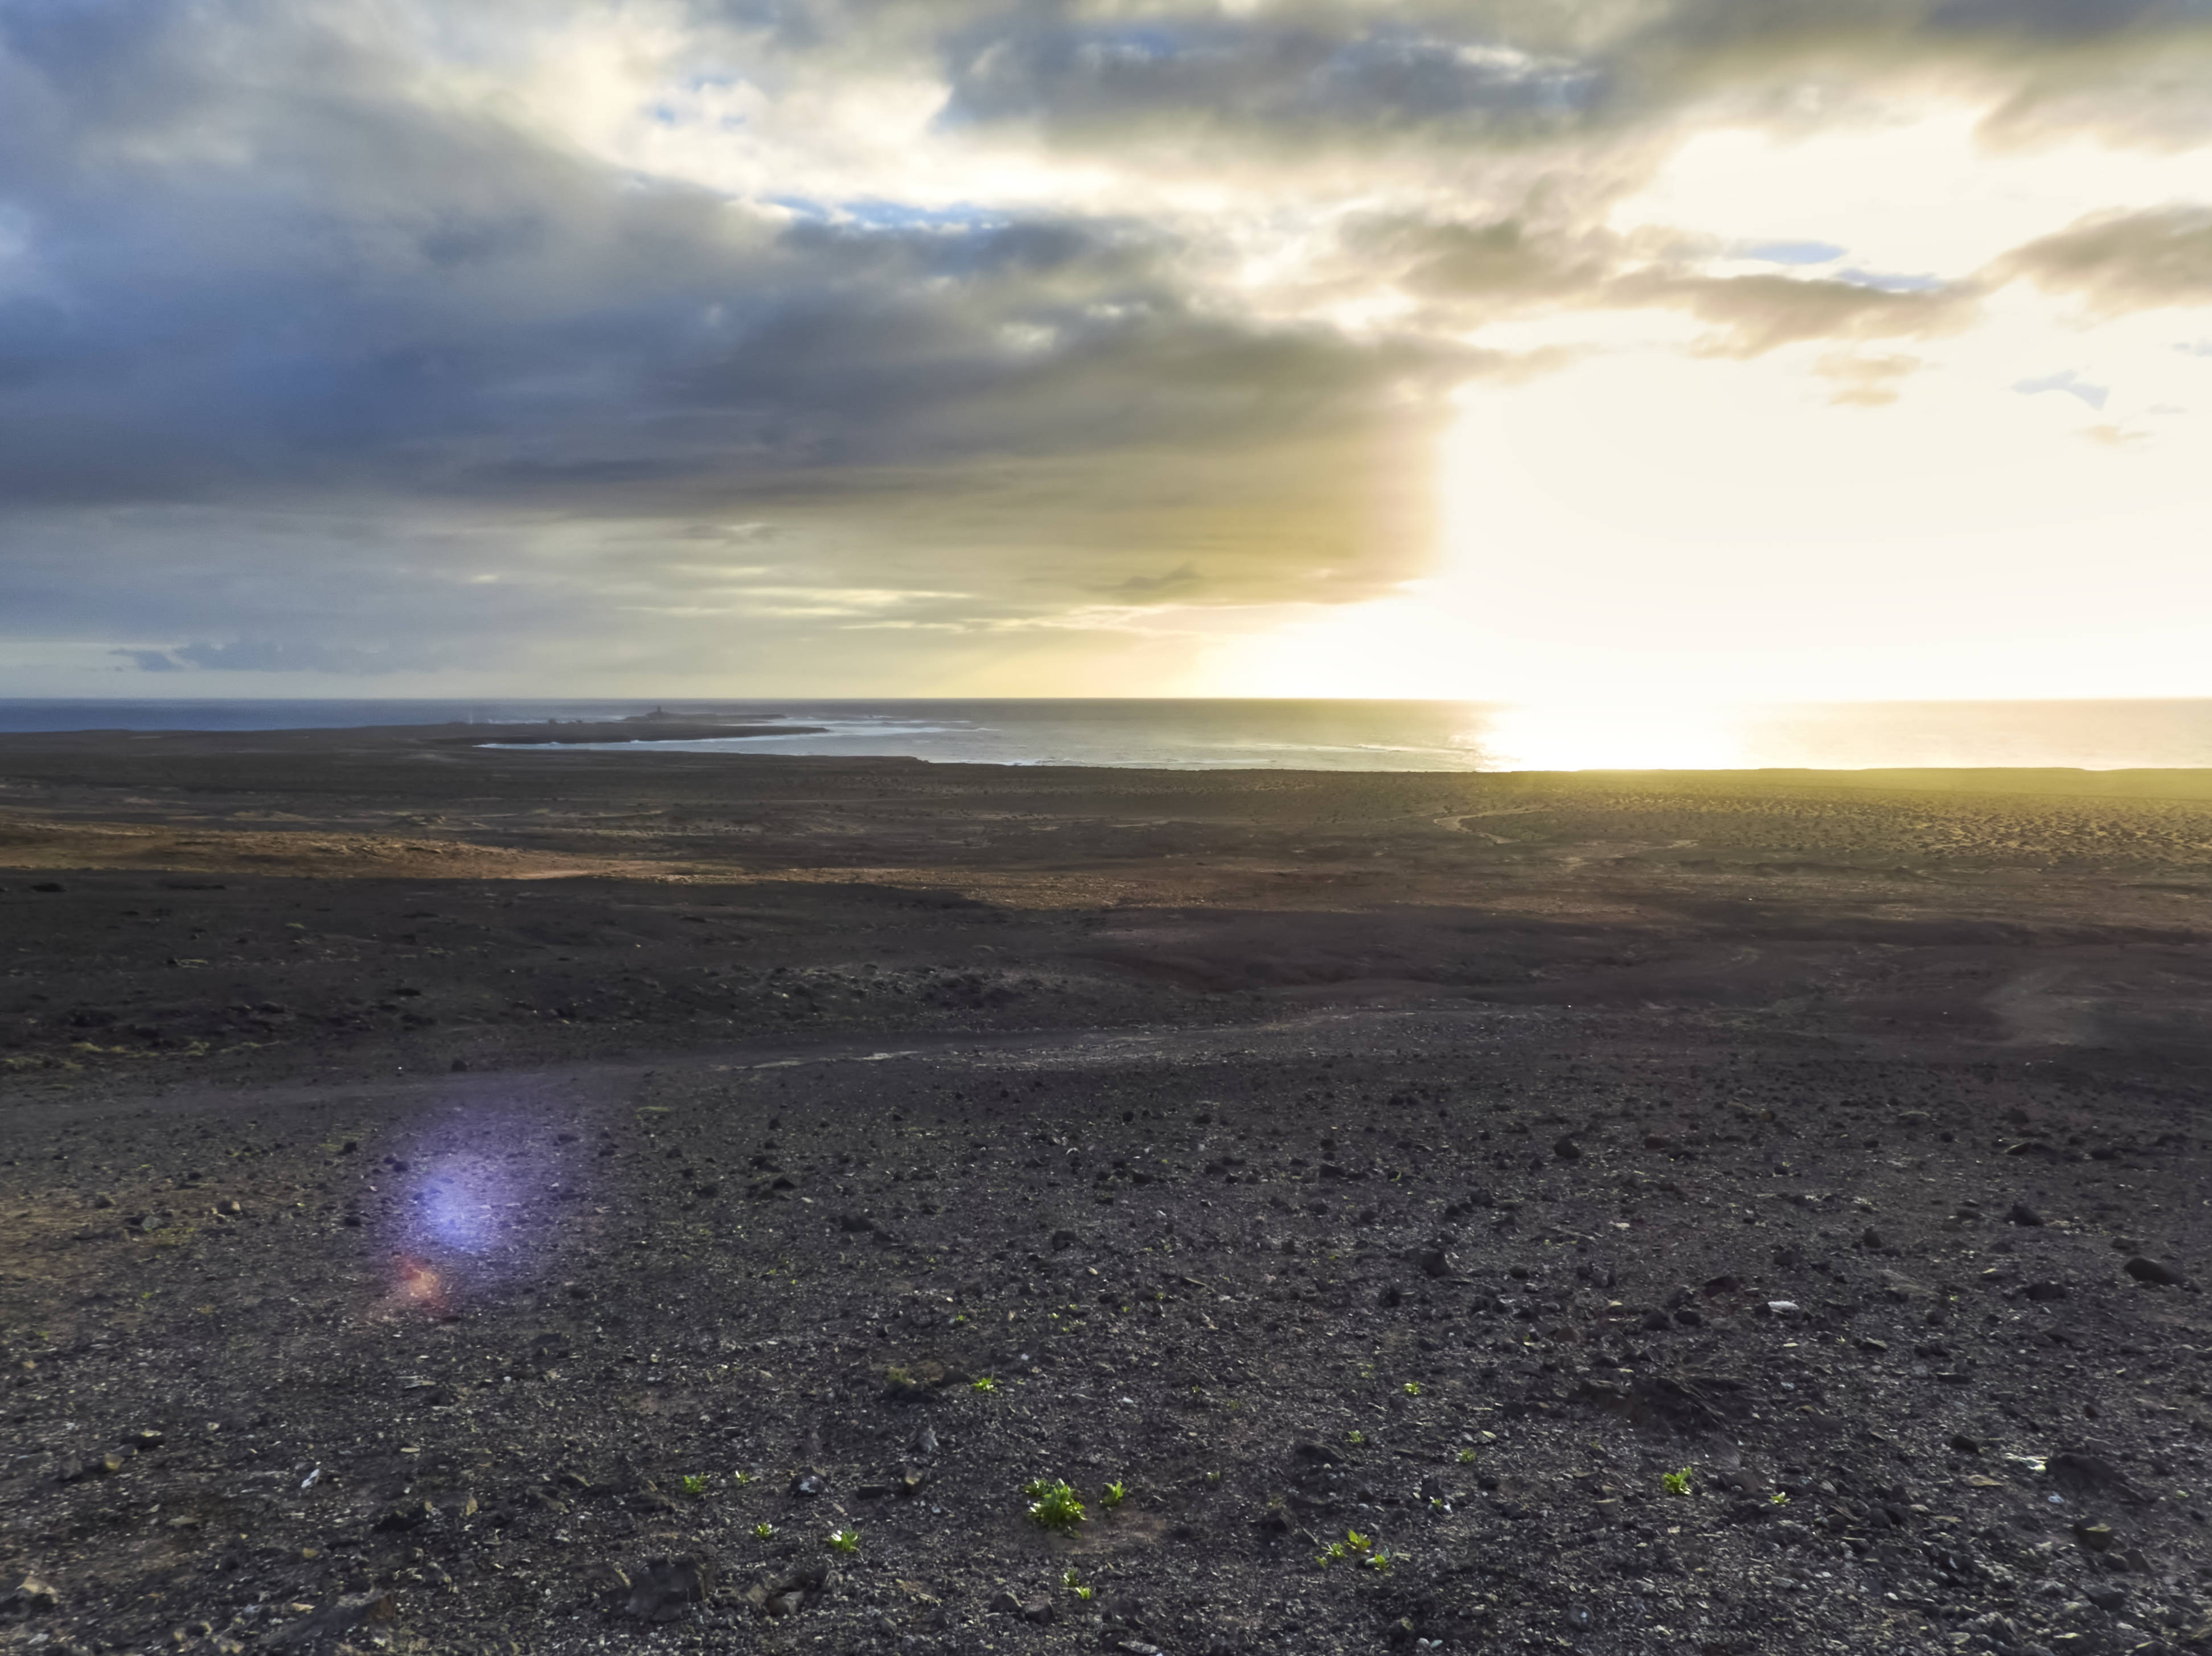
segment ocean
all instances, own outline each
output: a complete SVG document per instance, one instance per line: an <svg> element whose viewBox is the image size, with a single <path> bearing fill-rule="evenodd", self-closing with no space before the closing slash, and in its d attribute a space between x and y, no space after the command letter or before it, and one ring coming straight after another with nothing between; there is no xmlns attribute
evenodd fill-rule
<svg viewBox="0 0 2212 1656"><path fill-rule="evenodd" d="M713 740L623 745L653 751L908 757L933 762L1194 769L1468 771L1508 770L1962 767L2212 768L2212 700L1835 703L1778 706L1505 704L1422 701L1170 700L747 700L671 702L665 710L682 716L788 727L790 733ZM495 745L504 724L623 718L650 710L652 702L607 700L0 700L0 731L241 730L471 722Z"/></svg>

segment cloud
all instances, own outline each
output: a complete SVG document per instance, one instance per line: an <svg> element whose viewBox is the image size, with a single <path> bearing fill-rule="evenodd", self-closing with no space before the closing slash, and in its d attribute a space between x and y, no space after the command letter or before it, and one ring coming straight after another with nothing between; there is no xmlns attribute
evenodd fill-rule
<svg viewBox="0 0 2212 1656"><path fill-rule="evenodd" d="M1930 337L1966 326L1977 295L1966 287L1905 292L1843 279L1752 275L1720 277L1625 277L1624 295L1686 309L1717 329L1707 347L1726 356L1754 356L1789 344L1808 341L1862 340Z"/></svg>
<svg viewBox="0 0 2212 1656"><path fill-rule="evenodd" d="M129 660L137 670L148 673L175 673L187 670L185 663L167 651L155 649L124 648L112 650L111 654Z"/></svg>
<svg viewBox="0 0 2212 1656"><path fill-rule="evenodd" d="M1098 588L1102 592L1119 594L1138 600L1157 600L1191 591L1203 585L1203 579L1194 564L1186 562L1160 575L1132 575L1121 581Z"/></svg>
<svg viewBox="0 0 2212 1656"><path fill-rule="evenodd" d="M2048 290L2081 295L2094 309L2109 313L2212 303L2212 208L2191 205L2091 216L2057 234L2027 243L1999 263L2000 274L2027 280Z"/></svg>
<svg viewBox="0 0 2212 1656"><path fill-rule="evenodd" d="M335 674L347 676L377 675L422 669L440 665L434 657L418 651L398 649L368 649L301 641L240 640L227 644L191 642L167 650L123 648L111 653L129 659L138 671L163 673L197 670L230 673Z"/></svg>
<svg viewBox="0 0 2212 1656"><path fill-rule="evenodd" d="M1371 599L1420 571L1433 544L1431 453L1468 382L1515 383L1601 344L1498 342L1530 319L1686 318L1693 352L1749 360L1797 348L1838 400L1878 408L1927 364L1896 349L1973 327L2001 285L2029 283L2109 312L2212 296L2212 231L2196 207L2104 215L2029 242L1986 271L1901 277L1814 227L1615 228L1612 211L1697 132L1750 125L1799 134L1943 96L1973 102L1996 143L2078 131L2172 144L2190 137L2189 98L2157 90L2212 50L2198 8L2142 0L1656 0L1634 6L1413 0L1234 8L1147 0L1109 9L1002 0L487 0L461 9L414 0L91 0L0 7L0 609L28 636L88 640L134 671L398 676L454 663L720 662L887 605L912 631L1044 628L1109 598L1209 607Z"/></svg>
<svg viewBox="0 0 2212 1656"><path fill-rule="evenodd" d="M2082 381L2075 370L2068 369L2045 375L2015 381L2011 388L2017 393L2027 394L2057 392L2073 396L2094 410L2101 411L2109 399L2110 387Z"/></svg>

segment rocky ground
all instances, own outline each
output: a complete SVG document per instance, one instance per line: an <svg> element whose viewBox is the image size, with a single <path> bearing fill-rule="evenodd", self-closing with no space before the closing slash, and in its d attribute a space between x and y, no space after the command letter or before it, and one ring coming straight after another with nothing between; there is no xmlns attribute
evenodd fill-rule
<svg viewBox="0 0 2212 1656"><path fill-rule="evenodd" d="M1819 788L1769 779L1132 778L786 765L614 770L596 754L465 755L450 800L405 795L412 746L263 770L248 742L146 761L8 738L1 742L0 1038L0 1648L108 1650L1355 1651L2179 1651L2211 1645L2203 983L2212 807L2187 795Z"/></svg>

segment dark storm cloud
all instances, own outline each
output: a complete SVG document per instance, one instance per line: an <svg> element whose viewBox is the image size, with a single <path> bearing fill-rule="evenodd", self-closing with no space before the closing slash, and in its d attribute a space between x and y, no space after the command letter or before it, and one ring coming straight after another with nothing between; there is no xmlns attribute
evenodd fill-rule
<svg viewBox="0 0 2212 1656"><path fill-rule="evenodd" d="M955 463L965 455L1066 452L1139 441L1237 447L1290 427L1351 417L1414 376L1441 384L1448 363L1352 346L1319 329L1261 326L1198 307L1175 273L1175 240L1143 226L1059 222L898 229L783 220L690 187L642 184L563 155L497 123L434 115L368 95L368 70L329 46L343 70L312 98L249 96L167 66L167 119L145 140L178 145L182 161L112 161L62 139L100 125L112 83L150 48L125 28L48 37L18 26L7 33L15 79L33 81L49 170L17 182L37 252L36 279L0 308L0 490L15 502L191 498L257 487L380 486L483 496L714 493L717 485L820 467ZM194 161L191 140L216 103L252 169Z"/></svg>
<svg viewBox="0 0 2212 1656"><path fill-rule="evenodd" d="M1480 28L1438 33L1416 21L1368 27L1292 13L1286 21L1158 17L1111 25L1015 15L976 24L946 48L952 94L944 117L950 122L1040 121L1058 129L1118 131L1146 119L1324 134L1336 129L1385 132L1438 125L1492 134L1547 129L1597 102L1602 93L1596 70L1513 50Z"/></svg>
<svg viewBox="0 0 2212 1656"><path fill-rule="evenodd" d="M1979 289L1856 276L1710 275L1711 248L1644 246L1606 231L1604 213L1705 116L1802 122L1805 93L1936 74L1990 90L2011 120L2126 130L2158 102L2144 78L2203 48L2203 4L2089 0L1651 0L1627 6L1469 3L1124 9L981 0L649 3L618 16L680 32L690 79L784 93L882 75L942 89L932 142L1043 142L1055 162L1166 154L1160 183L1225 181L1222 224L1151 204L972 207L712 187L612 161L500 89L545 39L619 15L580 0L436 9L332 0L0 0L0 612L27 634L97 638L137 671L367 673L466 660L459 639L569 636L616 613L854 613L881 625L1007 625L1106 595L1131 604L1369 597L1419 564L1425 448L1459 383L1541 368L1462 343L1484 320L1566 307L1688 310L1724 353L1929 337L1960 323ZM1990 276L2080 292L2107 309L2205 290L2203 223L2172 213L2089 224L2031 245ZM1315 198L1336 259L1279 305L1241 286L1238 262L1322 163L1348 168ZM1912 359L1836 357L1831 374L1856 401L1889 396ZM1330 304L1389 290L1413 307L1370 326L1332 321Z"/></svg>
<svg viewBox="0 0 2212 1656"><path fill-rule="evenodd" d="M2011 118L2039 105L2086 125L2133 119L2127 107L2065 106L2068 95L2204 39L2212 15L2203 0L1684 0L1626 6L1474 0L1472 3L1270 7L1233 20L1208 6L1158 6L1105 18L1075 6L947 7L944 50L951 123L1026 122L1072 140L1116 141L1152 128L1194 137L1268 137L1304 147L1424 133L1438 142L1512 143L1660 121L1686 103L1721 93L1753 106L1827 82L1847 94L1865 78L1938 72L1987 77L2012 89Z"/></svg>

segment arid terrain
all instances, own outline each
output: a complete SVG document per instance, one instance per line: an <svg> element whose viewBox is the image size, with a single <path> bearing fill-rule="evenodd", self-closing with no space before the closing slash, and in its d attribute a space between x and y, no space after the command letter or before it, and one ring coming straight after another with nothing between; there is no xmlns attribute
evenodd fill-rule
<svg viewBox="0 0 2212 1656"><path fill-rule="evenodd" d="M2209 1096L2212 1081L2212 774L2192 772L1353 775L1012 769L476 745L433 729L0 739L0 1650L981 1652L2106 1652L2212 1649Z"/></svg>

